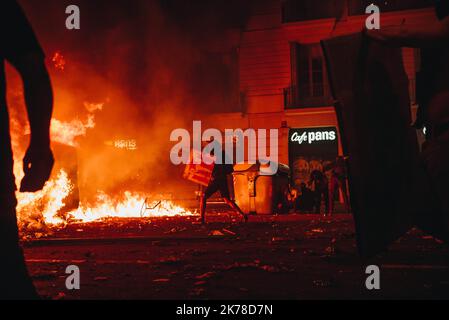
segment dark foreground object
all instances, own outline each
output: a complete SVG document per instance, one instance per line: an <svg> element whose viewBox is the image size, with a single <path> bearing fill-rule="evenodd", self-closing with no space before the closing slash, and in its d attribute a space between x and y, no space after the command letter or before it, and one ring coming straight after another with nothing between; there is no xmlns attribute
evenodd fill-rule
<svg viewBox="0 0 449 320"><path fill-rule="evenodd" d="M41 295L47 298L61 299L346 299L449 298L449 249L434 239L414 230L392 246L388 253L369 261L361 261L357 254L352 218L348 215L338 215L329 220L313 215L302 215L251 217L248 224L230 223L228 214L210 216L211 223L204 227L199 224L199 217L188 218L154 218L150 224L148 220L115 220L87 225L74 225L64 230L57 231L52 237L25 245L25 252L30 272ZM381 269L381 291L368 291L365 286L365 268L371 264L379 265ZM79 266L81 273L81 290L70 291L65 288L65 268L72 264ZM237 223L241 219L236 213L233 218Z"/></svg>
<svg viewBox="0 0 449 320"><path fill-rule="evenodd" d="M447 230L441 229L444 224L437 207L432 207L437 201L432 197L426 175L420 164L418 143L415 129L411 125L412 121L408 88L408 79L403 66L401 49L385 46L378 42L372 41L360 33L328 40L322 42L329 69L330 80L334 97L337 101L336 110L339 120L344 151L348 158L349 181L352 207L354 214L359 251L364 256L372 256L380 252L414 226L418 225L444 240L447 236Z"/></svg>

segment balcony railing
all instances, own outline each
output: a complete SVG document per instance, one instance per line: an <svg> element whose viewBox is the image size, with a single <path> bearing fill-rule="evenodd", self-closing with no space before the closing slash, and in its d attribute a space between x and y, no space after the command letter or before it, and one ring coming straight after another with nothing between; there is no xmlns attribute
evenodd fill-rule
<svg viewBox="0 0 449 320"><path fill-rule="evenodd" d="M305 91L300 89L296 86L291 86L284 89L284 105L286 109L307 108L314 107L318 107L329 106L333 104L333 100L331 96L327 95L323 96L313 96L302 94L300 93ZM325 85L324 92L329 92L327 87Z"/></svg>

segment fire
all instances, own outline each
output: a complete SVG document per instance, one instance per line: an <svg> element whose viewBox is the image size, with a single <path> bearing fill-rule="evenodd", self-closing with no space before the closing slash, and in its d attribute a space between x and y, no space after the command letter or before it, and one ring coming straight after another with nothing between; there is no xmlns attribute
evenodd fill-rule
<svg viewBox="0 0 449 320"><path fill-rule="evenodd" d="M55 52L51 60L53 63L54 67L58 70L63 71L65 70L66 62L65 58L64 57L61 53L62 52L56 51L58 52Z"/></svg>
<svg viewBox="0 0 449 320"><path fill-rule="evenodd" d="M51 124L51 137L52 141L58 142L64 144L75 147L77 146L76 137L84 136L87 132L87 130L95 127L94 115L89 114L87 120L83 122L79 119L73 120L70 122L63 122L56 119L52 119Z"/></svg>
<svg viewBox="0 0 449 320"><path fill-rule="evenodd" d="M108 218L144 218L178 216L189 216L194 214L192 212L174 204L170 201L165 200L149 202L145 195L128 191L124 192L122 197L111 197L102 192L98 192L97 199L94 204L81 204L78 209L65 213L61 212L65 205L65 201L74 187L63 169L61 170L55 178L47 182L44 188L40 192L34 193L17 193L18 203L17 209L19 224L20 228L32 231L41 230L45 227L58 226L67 224L72 222L85 223L97 221Z"/></svg>
<svg viewBox="0 0 449 320"><path fill-rule="evenodd" d="M39 230L48 225L59 225L64 223L64 220L58 216L60 209L64 207L64 201L70 193L73 187L66 173L62 169L58 174L55 179L48 181L42 190L36 193L23 193L17 192L16 194L18 202L17 211L19 227L32 231ZM15 172L18 182L23 175L21 168L21 166L16 166Z"/></svg>
<svg viewBox="0 0 449 320"><path fill-rule="evenodd" d="M76 210L69 213L72 219L86 223L108 218L131 218L144 217L148 218L153 217L178 216L185 216L192 215L191 212L166 200L160 201L155 201L148 206L145 196L127 191L124 194L124 200L116 200L103 193L99 193L96 206L90 207L83 206Z"/></svg>
<svg viewBox="0 0 449 320"><path fill-rule="evenodd" d="M18 201L17 212L19 227L22 231L29 231L42 233L54 226L63 226L72 222L87 223L109 218L148 218L152 217L185 216L192 215L192 212L174 204L170 201L164 200L149 201L147 195L125 191L120 195L110 196L99 190L94 203L81 203L78 209L66 212L65 206L74 186L67 173L62 169L47 182L42 190L36 193L16 193ZM75 120L66 123L53 118L51 125L51 140L71 146L77 147L76 137L84 136L89 128L93 128L95 124L93 115L89 115L87 121ZM23 176L22 163L18 157L15 161L14 171L16 178L16 183L18 186ZM101 105L90 106L101 110Z"/></svg>

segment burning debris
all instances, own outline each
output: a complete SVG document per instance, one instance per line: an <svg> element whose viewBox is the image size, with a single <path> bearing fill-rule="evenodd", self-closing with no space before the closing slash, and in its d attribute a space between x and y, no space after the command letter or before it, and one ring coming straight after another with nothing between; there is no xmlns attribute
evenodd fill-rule
<svg viewBox="0 0 449 320"><path fill-rule="evenodd" d="M65 71L66 61L64 57L61 53L62 52L56 51L58 52L55 52L51 60L53 63L54 68L60 71Z"/></svg>
<svg viewBox="0 0 449 320"><path fill-rule="evenodd" d="M78 138L86 136L88 130L95 127L95 118L93 112L103 109L104 104L87 103L83 104L89 113L85 121L77 119L68 122L64 122L57 119L52 119L51 126L51 140L64 150L64 159L57 159L57 165L51 178L46 184L43 190L36 193L17 193L18 204L17 211L19 227L23 233L39 236L50 233L52 228L65 226L71 223L88 223L109 218L145 218L183 215L188 216L193 213L167 200L150 200L147 194L129 191L118 192L113 196L99 190L92 201L80 202L78 194L73 201L73 192L78 193L77 173L78 167L76 151L79 146ZM27 128L23 130L14 130L13 139L15 141L16 155L14 171L17 185L23 177L22 162L19 155L23 154L23 145L20 141L24 135L19 132L29 133Z"/></svg>
<svg viewBox="0 0 449 320"><path fill-rule="evenodd" d="M52 119L51 126L51 136L53 141L72 146L76 147L77 145L76 138L85 135L88 129L95 127L94 116L90 114L85 122L78 119L67 122L62 122L56 119Z"/></svg>
<svg viewBox="0 0 449 320"><path fill-rule="evenodd" d="M98 193L96 202L92 204L82 203L79 208L68 212L61 211L65 205L65 201L73 188L73 185L65 172L61 170L55 179L50 180L45 186L43 190L35 194L21 193L17 194L19 203L17 208L19 225L23 232L42 232L49 229L54 226L61 226L76 222L79 223L88 223L109 218L144 218L178 216L189 216L194 214L190 211L185 209L167 200L156 201L142 211L142 209L148 201L145 195L134 193L127 191L121 196L114 197L109 196L102 192Z"/></svg>

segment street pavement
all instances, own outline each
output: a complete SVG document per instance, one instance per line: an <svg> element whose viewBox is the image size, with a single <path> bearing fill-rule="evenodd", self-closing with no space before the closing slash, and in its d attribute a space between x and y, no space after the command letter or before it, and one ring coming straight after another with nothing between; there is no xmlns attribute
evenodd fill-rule
<svg viewBox="0 0 449 320"><path fill-rule="evenodd" d="M115 219L87 224L71 224L39 239L29 239L23 243L29 270L40 294L47 299L405 299L449 299L449 248L439 241L414 229L391 246L388 251L371 260L362 260L357 253L352 216L343 214L327 218L316 215L251 216L246 225L237 214L215 213L208 217L209 223L205 226L199 225L199 216L185 217L138 219ZM377 265L380 269L380 290L368 290L364 284L368 276L365 272L368 265ZM68 265L77 265L80 270L80 290L67 290L65 283L68 276L65 272Z"/></svg>

